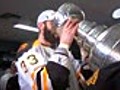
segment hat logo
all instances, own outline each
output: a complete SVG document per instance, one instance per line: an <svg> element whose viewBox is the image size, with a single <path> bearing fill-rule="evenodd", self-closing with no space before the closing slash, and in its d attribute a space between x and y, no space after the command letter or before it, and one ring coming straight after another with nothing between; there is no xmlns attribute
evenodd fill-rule
<svg viewBox="0 0 120 90"><path fill-rule="evenodd" d="M47 19L50 17L46 16Z"/></svg>

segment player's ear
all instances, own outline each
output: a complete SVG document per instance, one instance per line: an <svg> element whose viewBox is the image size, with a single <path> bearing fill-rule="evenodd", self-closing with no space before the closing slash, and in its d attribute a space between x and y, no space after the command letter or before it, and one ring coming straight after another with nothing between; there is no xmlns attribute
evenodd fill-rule
<svg viewBox="0 0 120 90"><path fill-rule="evenodd" d="M38 25L37 25L39 30L44 30L45 25L43 24L45 23L40 23L42 22L38 23Z"/></svg>

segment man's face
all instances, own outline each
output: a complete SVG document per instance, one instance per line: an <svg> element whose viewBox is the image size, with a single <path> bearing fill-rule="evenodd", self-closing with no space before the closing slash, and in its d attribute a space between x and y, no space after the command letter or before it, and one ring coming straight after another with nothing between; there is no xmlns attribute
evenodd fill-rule
<svg viewBox="0 0 120 90"><path fill-rule="evenodd" d="M45 23L46 29L50 31L51 33L55 34L56 32L56 26L53 21L46 21Z"/></svg>
<svg viewBox="0 0 120 90"><path fill-rule="evenodd" d="M44 21L45 27L45 34L44 32L45 39L51 43L56 43L57 38L56 27L56 26L53 21L46 21L45 23Z"/></svg>

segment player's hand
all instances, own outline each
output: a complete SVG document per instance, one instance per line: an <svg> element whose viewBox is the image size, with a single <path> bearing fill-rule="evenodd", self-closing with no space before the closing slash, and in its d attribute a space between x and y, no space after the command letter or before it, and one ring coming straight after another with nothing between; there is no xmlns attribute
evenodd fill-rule
<svg viewBox="0 0 120 90"><path fill-rule="evenodd" d="M60 43L66 44L66 45L70 46L77 31L78 27L78 22L74 20L68 19L64 25L63 28L62 33L60 37Z"/></svg>

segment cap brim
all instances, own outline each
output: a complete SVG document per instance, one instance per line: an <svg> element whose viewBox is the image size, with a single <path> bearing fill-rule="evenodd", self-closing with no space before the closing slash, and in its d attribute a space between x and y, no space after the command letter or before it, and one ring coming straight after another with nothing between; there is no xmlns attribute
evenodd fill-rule
<svg viewBox="0 0 120 90"><path fill-rule="evenodd" d="M55 17L56 22L58 26L61 26L68 18L68 17L59 12L56 12Z"/></svg>

